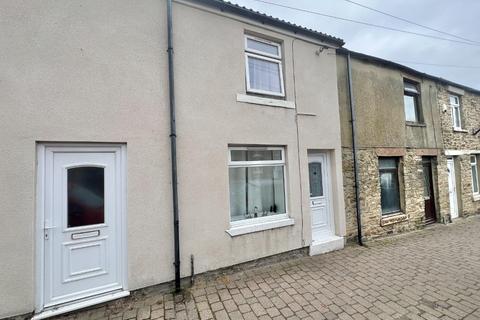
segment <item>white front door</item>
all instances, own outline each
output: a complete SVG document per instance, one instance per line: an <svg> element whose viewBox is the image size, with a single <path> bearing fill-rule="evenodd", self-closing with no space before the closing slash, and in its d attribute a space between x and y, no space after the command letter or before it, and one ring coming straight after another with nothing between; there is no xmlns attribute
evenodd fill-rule
<svg viewBox="0 0 480 320"><path fill-rule="evenodd" d="M309 174L310 196L310 205L312 225L312 242L326 240L334 236L333 228L332 213L330 209L330 202L329 193L330 187L329 174L329 168L328 157L323 153L309 154Z"/></svg>
<svg viewBox="0 0 480 320"><path fill-rule="evenodd" d="M452 219L457 218L458 216L458 210L457 197L456 184L455 169L454 160L450 158L447 161L448 179L449 193L450 211L450 215Z"/></svg>
<svg viewBox="0 0 480 320"><path fill-rule="evenodd" d="M44 268L43 307L46 308L93 297L123 289L123 282L125 269L124 260L123 204L124 198L123 178L124 162L121 155L121 147L67 147L47 146L45 149L43 194L44 198L44 224L43 228L44 254Z"/></svg>

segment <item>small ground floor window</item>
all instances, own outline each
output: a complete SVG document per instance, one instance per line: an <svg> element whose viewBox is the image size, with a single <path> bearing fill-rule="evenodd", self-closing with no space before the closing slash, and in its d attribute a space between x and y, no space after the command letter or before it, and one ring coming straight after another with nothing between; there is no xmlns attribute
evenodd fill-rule
<svg viewBox="0 0 480 320"><path fill-rule="evenodd" d="M478 159L480 156L480 155L471 155L470 160L471 164L472 182L472 190L474 194L479 194L479 184L478 165Z"/></svg>
<svg viewBox="0 0 480 320"><path fill-rule="evenodd" d="M386 215L394 213L401 211L400 202L399 180L398 177L398 167L399 159L394 157L386 157L384 158L379 158L379 173L381 193L381 201L382 215Z"/></svg>
<svg viewBox="0 0 480 320"><path fill-rule="evenodd" d="M284 148L274 147L231 147L229 150L229 177L230 199L230 209L231 221L239 221L243 220L278 215L286 213L285 166Z"/></svg>

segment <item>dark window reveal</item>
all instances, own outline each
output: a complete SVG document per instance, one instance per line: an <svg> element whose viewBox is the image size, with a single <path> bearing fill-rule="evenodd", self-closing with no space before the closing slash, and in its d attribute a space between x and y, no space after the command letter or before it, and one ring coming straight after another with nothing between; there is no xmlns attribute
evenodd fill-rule
<svg viewBox="0 0 480 320"><path fill-rule="evenodd" d="M417 84L409 81L404 81L404 102L405 116L405 120L409 122L422 122L422 120L419 103L420 97L420 92Z"/></svg>
<svg viewBox="0 0 480 320"><path fill-rule="evenodd" d="M309 163L309 169L310 191L310 197L318 197L323 196L323 191L322 170L322 164L318 162L311 162L313 163Z"/></svg>
<svg viewBox="0 0 480 320"><path fill-rule="evenodd" d="M69 228L74 227L104 223L104 168L94 167L80 167L68 169L68 186L67 194L68 200L68 220L67 224Z"/></svg>
<svg viewBox="0 0 480 320"><path fill-rule="evenodd" d="M400 194L399 190L398 169L398 158L379 158L379 171L381 191L381 200L382 214L386 215L387 214L398 212L400 211Z"/></svg>

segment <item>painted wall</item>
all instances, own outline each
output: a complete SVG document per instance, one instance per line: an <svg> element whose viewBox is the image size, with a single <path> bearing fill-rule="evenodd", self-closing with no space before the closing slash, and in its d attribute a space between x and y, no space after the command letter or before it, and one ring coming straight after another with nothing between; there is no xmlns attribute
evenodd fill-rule
<svg viewBox="0 0 480 320"><path fill-rule="evenodd" d="M35 295L34 280L35 211L36 141L89 142L127 142L128 156L128 265L130 286L134 288L171 279L172 257L170 205L171 201L169 161L167 83L166 64L164 3L157 1L111 1L71 1L67 2L49 1L2 1L0 13L0 27L3 35L0 41L2 56L0 60L0 103L2 110L0 133L3 142L0 175L3 187L0 195L2 226L6 226L0 236L0 317L33 311Z"/></svg>
<svg viewBox="0 0 480 320"><path fill-rule="evenodd" d="M176 80L179 85L177 91L180 210L182 259L187 262L191 253L195 256L195 270L201 272L307 246L311 243L308 194L308 187L308 149L330 150L335 191L333 200L338 216L338 235L344 235L344 215L343 200L341 167L339 119L336 80L335 50L329 49L317 56L318 45L281 33L269 31L256 25L228 19L218 13L183 5L175 11L175 35L183 35L175 38ZM234 237L227 234L230 219L229 210L228 145L247 145L286 146L288 212L295 221L293 226ZM245 78L244 36L246 32L281 41L284 65L286 100L296 102L297 110L236 102L236 94L246 94ZM190 271L189 263L183 263L181 272L187 276ZM313 115L297 115L297 113L309 113Z"/></svg>
<svg viewBox="0 0 480 320"><path fill-rule="evenodd" d="M4 186L0 193L0 215L4 229L0 235L0 317L33 311L35 300L35 208L36 142L114 142L127 144L128 286L132 289L173 280L173 249L171 196L165 2L149 0L139 2L120 0L59 2L48 0L40 2L6 0L1 3L0 26L3 35L0 41L0 104L2 108L0 131L3 143L0 165L0 180ZM308 192L307 148L329 150L332 162L333 200L338 236L345 233L335 52L331 48L317 55L318 43L297 39L291 34L265 30L259 25L176 2L174 6L175 63L177 95L179 194L182 276L190 275L189 256L194 253L198 273L306 246L310 243ZM227 155L229 144L254 144L286 146L289 212L295 222L293 226L231 238L225 231L229 228L229 201ZM241 103L236 101L236 93L245 93L244 31L256 32L283 41L286 99L297 103L297 110ZM299 115L298 111L314 115Z"/></svg>
<svg viewBox="0 0 480 320"><path fill-rule="evenodd" d="M434 82L426 79L419 79L411 75L405 74L398 70L352 58L352 77L357 119L357 139L358 147L399 147L422 148L442 148L440 115L436 103L437 88ZM350 111L349 102L346 57L338 54L337 58L339 99L342 129L342 146L351 147ZM423 126L406 125L403 100L404 86L403 81L404 77L419 82L421 93L421 106L424 122Z"/></svg>

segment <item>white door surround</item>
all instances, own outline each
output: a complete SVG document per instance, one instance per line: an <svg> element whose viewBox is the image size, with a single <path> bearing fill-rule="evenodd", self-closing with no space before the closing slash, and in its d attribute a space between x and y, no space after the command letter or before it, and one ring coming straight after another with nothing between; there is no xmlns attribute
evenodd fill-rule
<svg viewBox="0 0 480 320"><path fill-rule="evenodd" d="M311 222L311 228L312 240L310 248L310 255L313 255L343 248L344 244L344 239L335 235L335 222L332 201L332 181L330 176L331 172L330 162L328 153L322 152L309 152L308 156L309 188L309 202Z"/></svg>
<svg viewBox="0 0 480 320"><path fill-rule="evenodd" d="M457 195L456 182L455 163L453 158L447 158L448 183L449 191L450 214L451 219L455 219L459 216L458 207L458 200Z"/></svg>
<svg viewBox="0 0 480 320"><path fill-rule="evenodd" d="M34 318L40 319L128 295L127 287L126 240L126 146L109 144L37 144L37 206L36 229L36 314Z"/></svg>

